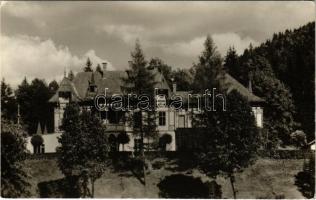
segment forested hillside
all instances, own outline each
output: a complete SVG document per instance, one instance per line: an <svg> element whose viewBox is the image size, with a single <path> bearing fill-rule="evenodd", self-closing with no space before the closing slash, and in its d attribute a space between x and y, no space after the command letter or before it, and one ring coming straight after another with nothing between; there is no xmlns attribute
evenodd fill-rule
<svg viewBox="0 0 316 200"><path fill-rule="evenodd" d="M280 136L280 128L281 129L287 128L281 135L282 140L288 136L289 132L295 129L302 129L307 135L309 141L313 139L315 130L314 126L315 110L314 100L315 94L315 22L311 22L301 27L293 30L286 30L282 32L274 34L273 37L254 49L251 45L242 55L238 56L234 48L230 48L225 59L225 66L228 72L246 86L249 84L249 78L253 82L254 88L254 93L264 98L271 104L267 107L269 115L269 109L278 111L277 117L279 118L279 124L274 127ZM293 110L292 104L294 104L295 110Z"/></svg>

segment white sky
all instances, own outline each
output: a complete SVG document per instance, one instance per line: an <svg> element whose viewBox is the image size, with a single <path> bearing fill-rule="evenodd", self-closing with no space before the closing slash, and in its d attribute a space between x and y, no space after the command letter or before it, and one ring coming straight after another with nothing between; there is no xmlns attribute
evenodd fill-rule
<svg viewBox="0 0 316 200"><path fill-rule="evenodd" d="M130 57L130 51L133 49L136 37L140 40L147 59L154 57L160 57L168 64L177 68L190 68L203 48L202 44L207 34L212 36L220 52L224 56L229 46L233 45L240 54L251 43L255 46L271 37L273 33L287 29L293 29L315 20L315 2L308 1L252 2L248 1L240 2L181 2L177 1L171 2L100 2L24 2L22 1L1 3L1 74L11 85L15 86L20 83L25 75L29 80L35 77L44 78L49 81L53 79L60 80L65 68L80 71L88 55L95 64L106 60L111 63L110 70L124 70Z"/></svg>

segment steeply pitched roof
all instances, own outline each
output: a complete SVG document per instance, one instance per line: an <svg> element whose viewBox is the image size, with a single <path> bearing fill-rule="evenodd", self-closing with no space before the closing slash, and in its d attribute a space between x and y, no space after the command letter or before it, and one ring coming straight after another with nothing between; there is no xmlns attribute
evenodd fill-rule
<svg viewBox="0 0 316 200"><path fill-rule="evenodd" d="M123 84L122 78L127 77L127 75L125 71L104 71L103 76L98 72L81 72L77 73L73 81L73 83L78 92L79 96L83 99L86 97L89 85L89 81L93 80L92 79L92 73L93 73L93 77L95 85L97 86L97 90L96 94L104 94L104 92L105 88L109 88L107 89L107 93L108 95L117 94L121 94L124 92L120 89ZM163 75L160 73L155 69L151 70L155 75L155 82L157 82L156 88L163 88L170 89Z"/></svg>
<svg viewBox="0 0 316 200"><path fill-rule="evenodd" d="M73 81L74 84L78 92L79 96L83 99L85 98L88 90L89 84L89 80L90 82L92 77L92 73L93 73L95 85L97 86L97 94L104 94L104 92L105 88L109 88L107 90L107 94L111 95L112 94L120 94L122 93L121 88L122 83L123 85L121 78L125 76L126 76L124 71L105 71L102 76L99 72L81 72L77 73Z"/></svg>
<svg viewBox="0 0 316 200"><path fill-rule="evenodd" d="M127 76L126 71L105 71L102 76L100 72L80 72L76 74L75 78L71 81L66 77L61 81L60 86L58 90L54 96L48 102L58 102L58 93L61 91L70 91L72 94L72 100L77 101L86 99L89 86L89 82L93 81L97 88L96 94L104 94L106 87L107 89L107 95L118 94L122 94L121 86L123 85L122 78ZM225 74L224 84L228 87L228 92L229 92L235 89L250 102L264 102L264 100L257 96L252 93L240 83L228 74ZM156 88L162 88L167 89L171 91L169 86L166 80L162 74L156 68L151 70L155 75L154 79L157 83ZM177 91L176 94L181 96L185 102L190 91Z"/></svg>
<svg viewBox="0 0 316 200"><path fill-rule="evenodd" d="M259 97L255 95L251 92L239 82L227 73L225 75L224 83L228 89L228 93L235 89L236 90L250 102L264 102L264 100Z"/></svg>
<svg viewBox="0 0 316 200"><path fill-rule="evenodd" d="M250 102L253 103L257 103L264 102L264 100L259 97L255 95L251 92L239 82L231 76L230 75L226 73L224 79L224 84L226 88L228 93L235 89L236 90ZM189 91L177 91L176 94L177 96L181 96L183 103L187 103L188 101L188 95L193 93ZM189 100L193 102L197 99L192 97L192 101L191 99Z"/></svg>
<svg viewBox="0 0 316 200"><path fill-rule="evenodd" d="M64 77L59 85L59 87L57 91L49 101L50 102L58 102L58 96L59 92L71 92L72 97L72 101L78 101L80 100L80 96L79 96L76 88L74 84L71 80L66 77Z"/></svg>

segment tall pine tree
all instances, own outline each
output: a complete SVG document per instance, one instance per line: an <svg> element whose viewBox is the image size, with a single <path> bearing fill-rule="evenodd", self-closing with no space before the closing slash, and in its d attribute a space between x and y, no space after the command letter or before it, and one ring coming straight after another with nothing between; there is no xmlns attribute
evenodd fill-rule
<svg viewBox="0 0 316 200"><path fill-rule="evenodd" d="M224 67L227 73L228 73L233 77L238 80L241 79L240 69L239 62L239 58L236 51L234 47L229 47L229 48L226 55L224 62Z"/></svg>
<svg viewBox="0 0 316 200"><path fill-rule="evenodd" d="M204 45L205 48L200 57L198 62L195 66L194 88L196 92L203 92L207 89L217 88L225 97L225 102L215 101L216 111L211 111L202 106L200 114L195 117L193 125L197 128L197 133L200 137L199 151L197 151L199 168L209 176L215 176L221 174L229 178L232 187L234 198L236 198L235 179L234 173L242 170L253 163L253 161L256 157L256 152L259 146L259 134L255 124L255 120L249 104L246 99L239 94L236 90L231 91L228 93L224 84L225 72L222 65L222 60L211 38L208 36ZM226 104L226 110L222 109L220 103Z"/></svg>
<svg viewBox="0 0 316 200"><path fill-rule="evenodd" d="M92 72L93 71L92 68L92 63L89 57L88 56L85 67L84 68L84 72Z"/></svg>
<svg viewBox="0 0 316 200"><path fill-rule="evenodd" d="M123 83L122 89L126 95L131 94L135 94L138 98L134 100L139 103L134 104L134 109L131 113L131 117L133 118L133 130L135 135L139 137L139 148L142 161L143 165L143 171L144 183L146 186L146 161L144 152L145 148L145 138L148 142L150 139L154 139L157 135L156 128L157 127L154 107L155 99L154 88L156 83L154 78L155 76L152 71L153 70L148 69L144 54L141 48L139 41L137 39L134 51L131 53L132 61L129 62L129 68L126 72L127 74L127 78L123 78ZM147 110L143 105L145 104L139 104L141 100L143 102L146 98L149 106ZM147 143L147 147L149 148L150 143ZM145 98L140 98L142 96Z"/></svg>
<svg viewBox="0 0 316 200"><path fill-rule="evenodd" d="M225 73L224 69L222 65L222 59L219 53L216 48L217 48L214 43L211 37L209 36L208 35L204 43L204 50L199 58L199 62L193 66L194 79L193 82L193 88L195 92L203 93L207 89L212 90L212 88L216 88L220 92L223 88L223 82Z"/></svg>

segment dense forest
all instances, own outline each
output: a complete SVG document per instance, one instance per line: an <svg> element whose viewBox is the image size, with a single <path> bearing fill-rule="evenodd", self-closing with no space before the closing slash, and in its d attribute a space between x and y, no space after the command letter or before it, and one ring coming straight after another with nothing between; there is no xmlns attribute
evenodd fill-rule
<svg viewBox="0 0 316 200"><path fill-rule="evenodd" d="M289 124L290 120L293 122L290 130L301 129L307 134L308 141L314 139L315 127L314 129L315 109L314 99L315 97L315 27L315 22L311 22L303 26L293 30L286 30L282 32L274 34L273 37L254 49L251 45L246 49L242 55L238 56L232 46L225 57L225 66L227 70L231 75L242 83L247 86L250 80L256 83L256 74L258 79L260 74L261 80L265 76L266 83L265 88L271 86L270 89L280 91L273 94L274 98L279 98L280 108L283 113L284 125ZM272 91L267 91L263 88L259 89L254 88L254 93L262 97L268 97L266 93ZM293 120L286 119L288 115L293 115ZM269 102L269 98L264 100ZM288 108L293 107L292 111ZM287 96L287 98L281 98Z"/></svg>

